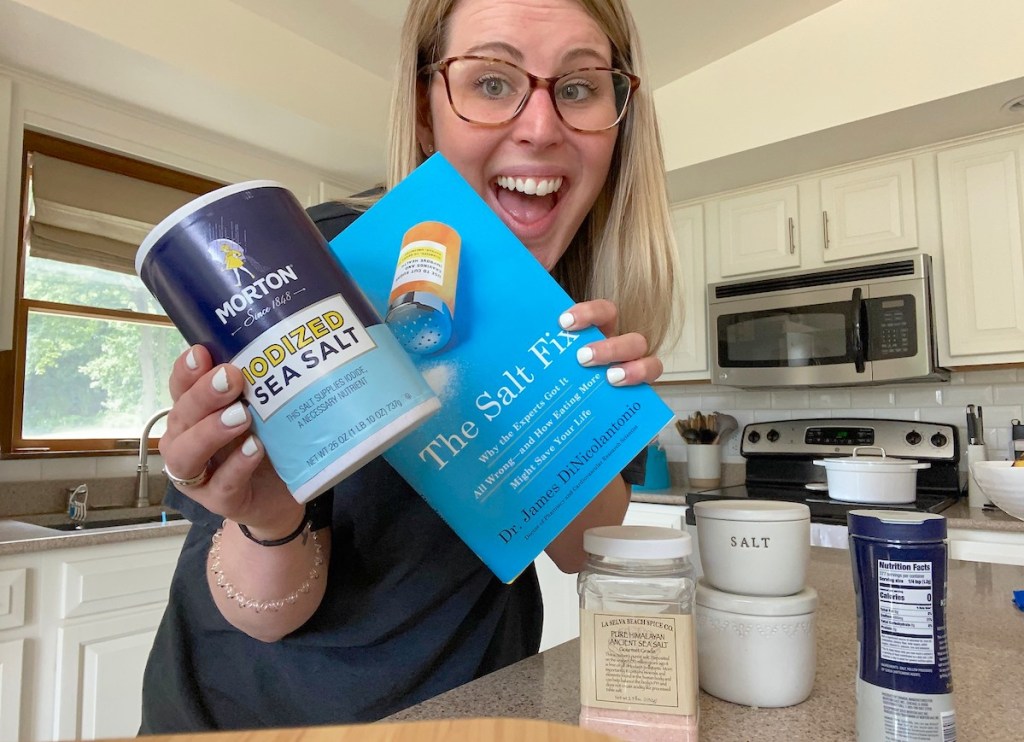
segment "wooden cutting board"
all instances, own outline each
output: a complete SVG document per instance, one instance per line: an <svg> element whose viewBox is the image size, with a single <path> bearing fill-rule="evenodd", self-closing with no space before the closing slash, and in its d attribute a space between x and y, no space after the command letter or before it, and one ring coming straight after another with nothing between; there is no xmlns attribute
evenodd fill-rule
<svg viewBox="0 0 1024 742"><path fill-rule="evenodd" d="M459 719L270 730L210 733L144 737L147 742L608 742L614 738L573 726L537 720L504 718L480 718L476 719Z"/></svg>

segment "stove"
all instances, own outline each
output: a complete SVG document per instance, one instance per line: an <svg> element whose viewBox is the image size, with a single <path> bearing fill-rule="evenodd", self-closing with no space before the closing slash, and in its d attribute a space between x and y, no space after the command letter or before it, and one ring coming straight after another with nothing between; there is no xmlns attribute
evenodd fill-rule
<svg viewBox="0 0 1024 742"><path fill-rule="evenodd" d="M808 504L812 522L846 525L849 510L864 508L940 512L953 505L962 494L965 484L959 471L960 443L956 426L918 421L865 418L826 418L752 423L743 428L740 453L746 460L746 478L743 484L687 493L687 505L706 500L743 498L782 500ZM850 455L859 447L872 447L861 451L860 455L880 455L879 448L888 456L911 459L929 463L931 467L917 471L917 501L905 505L850 503L828 498L825 468L812 463L814 459ZM691 507L687 512L687 522L694 523Z"/></svg>

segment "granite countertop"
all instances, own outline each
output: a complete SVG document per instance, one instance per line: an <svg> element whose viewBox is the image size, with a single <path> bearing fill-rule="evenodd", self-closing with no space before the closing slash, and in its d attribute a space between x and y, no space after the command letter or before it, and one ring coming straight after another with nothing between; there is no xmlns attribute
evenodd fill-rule
<svg viewBox="0 0 1024 742"><path fill-rule="evenodd" d="M1024 615L1011 604L1011 590L1024 588L1024 567L950 560L947 608L958 737L965 740L1016 740L1022 737L1019 701L1024 689ZM813 547L807 582L818 590L820 600L817 617L817 667L814 690L806 702L783 709L758 709L727 703L702 692L700 698L700 737L718 742L791 740L844 741L855 739L855 698L856 646L855 605L848 551ZM574 640L391 716L384 722L486 716L534 718L576 724L579 711L579 640Z"/></svg>
<svg viewBox="0 0 1024 742"><path fill-rule="evenodd" d="M183 519L103 528L93 528L74 531L60 531L47 526L69 523L68 516L63 513L19 516L0 520L0 556L45 551L53 549L69 548L156 538L173 535L185 535L191 524ZM142 508L130 507L112 509L90 510L90 517L107 520L119 518L159 517L163 512L174 513L170 508L154 505Z"/></svg>
<svg viewBox="0 0 1024 742"><path fill-rule="evenodd" d="M1011 516L997 508L970 508L965 497L941 513L947 520L947 528L953 529L1013 532L1024 533L1024 521ZM682 506L686 506L685 497L690 488L674 486L665 490L655 491L632 492L632 501L647 503Z"/></svg>

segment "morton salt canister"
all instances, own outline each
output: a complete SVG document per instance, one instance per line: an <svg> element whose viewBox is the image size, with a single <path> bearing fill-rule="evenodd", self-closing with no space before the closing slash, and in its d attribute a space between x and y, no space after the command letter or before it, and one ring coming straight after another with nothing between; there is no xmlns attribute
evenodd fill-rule
<svg viewBox="0 0 1024 742"><path fill-rule="evenodd" d="M273 181L253 181L220 188L183 206L161 222L144 240L136 256L136 271L189 344L203 344L217 363L230 363L240 369L246 381L244 395L252 413L254 427L274 467L296 500L303 503L345 478L439 409L439 402L390 331L349 276L330 254L325 240L290 191Z"/></svg>

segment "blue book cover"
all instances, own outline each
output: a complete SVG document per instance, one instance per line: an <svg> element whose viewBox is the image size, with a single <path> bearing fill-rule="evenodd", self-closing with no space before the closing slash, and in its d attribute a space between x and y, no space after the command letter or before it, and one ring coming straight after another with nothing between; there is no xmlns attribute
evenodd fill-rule
<svg viewBox="0 0 1024 742"><path fill-rule="evenodd" d="M432 156L330 243L331 249L383 317L389 312L404 235L417 224L438 221L456 231L461 239L453 312L445 309L443 320L451 323L450 340L430 354L410 354L441 402L440 411L383 455L500 579L511 583L672 418L672 413L649 386L615 387L607 382L604 367L585 368L576 361L576 350L604 336L595 328L570 332L562 330L557 320L574 302L446 160L439 154Z"/></svg>

